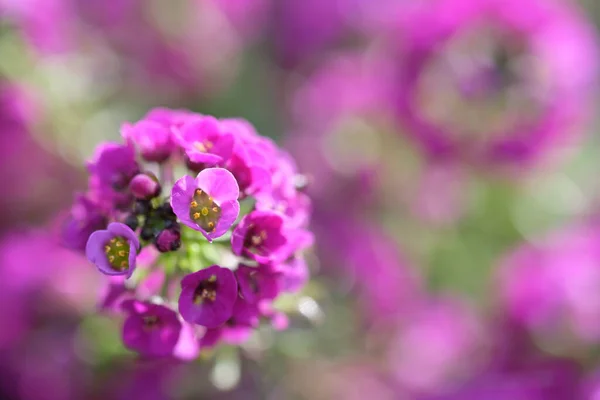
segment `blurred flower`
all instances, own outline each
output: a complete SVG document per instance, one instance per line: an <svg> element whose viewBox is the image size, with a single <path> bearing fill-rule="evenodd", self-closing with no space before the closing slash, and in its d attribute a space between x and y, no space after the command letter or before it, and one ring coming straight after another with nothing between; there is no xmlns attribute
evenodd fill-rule
<svg viewBox="0 0 600 400"><path fill-rule="evenodd" d="M432 300L417 308L402 326L392 343L388 354L392 373L401 385L416 393L440 393L467 378L479 367L485 346L485 334L484 327L471 310L456 301Z"/></svg>
<svg viewBox="0 0 600 400"><path fill-rule="evenodd" d="M409 134L419 142L432 157L441 158L455 157L476 163L509 164L525 164L539 159L557 146L572 144L580 124L590 109L590 89L596 74L596 45L593 30L569 2L535 0L524 3L512 0L438 0L427 3L417 3L401 17L393 40L401 55L398 60L397 111Z"/></svg>
<svg viewBox="0 0 600 400"><path fill-rule="evenodd" d="M522 245L511 253L503 260L499 274L500 292L501 300L509 316L541 338L566 340L565 334L572 340L584 341L582 343L597 343L600 337L600 271L597 267L600 257L600 237L598 229L594 226L579 226L552 233L536 243Z"/></svg>

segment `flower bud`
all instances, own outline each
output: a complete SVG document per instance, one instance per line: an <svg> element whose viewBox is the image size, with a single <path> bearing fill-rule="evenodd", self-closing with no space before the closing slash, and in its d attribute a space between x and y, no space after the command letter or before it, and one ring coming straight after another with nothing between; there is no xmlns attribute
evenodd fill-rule
<svg viewBox="0 0 600 400"><path fill-rule="evenodd" d="M161 252L165 252L174 251L178 249L181 245L180 235L180 231L178 227L174 228L164 229L160 231L155 240L155 245L157 249Z"/></svg>
<svg viewBox="0 0 600 400"><path fill-rule="evenodd" d="M143 173L135 176L130 182L129 187L132 193L137 199L148 200L153 198L159 195L161 190L160 185L158 181L154 176L147 173Z"/></svg>

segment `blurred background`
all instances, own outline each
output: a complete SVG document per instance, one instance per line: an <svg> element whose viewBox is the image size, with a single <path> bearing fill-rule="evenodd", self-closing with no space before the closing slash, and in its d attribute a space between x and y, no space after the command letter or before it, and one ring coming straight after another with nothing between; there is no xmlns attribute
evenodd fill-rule
<svg viewBox="0 0 600 400"><path fill-rule="evenodd" d="M597 96L599 2L591 0L0 0L0 397L8 399L417 399L555 400L600 399L600 150ZM295 156L313 202L312 226L317 238L310 256L311 279L302 292L278 305L292 314L290 328L281 332L266 331L238 349L226 347L193 363L141 362L121 342L119 321L96 312L103 278L83 257L56 244L61 218L86 184L86 163L99 141L118 140L122 122L135 121L154 107L184 108L221 117L243 117L263 135L271 137Z"/></svg>

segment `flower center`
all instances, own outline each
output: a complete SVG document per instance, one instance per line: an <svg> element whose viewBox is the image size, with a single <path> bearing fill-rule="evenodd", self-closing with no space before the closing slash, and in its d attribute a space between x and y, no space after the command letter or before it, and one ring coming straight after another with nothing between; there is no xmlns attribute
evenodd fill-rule
<svg viewBox="0 0 600 400"><path fill-rule="evenodd" d="M497 30L483 31L478 29L471 31L457 34L445 44L443 48L429 59L418 80L416 94L417 107L425 118L437 125L447 127L454 133L467 142L485 142L507 132L534 124L540 116L544 102L543 93L547 92L544 71L539 71L539 66L528 53L530 50L524 40L509 33L504 33Z"/></svg>
<svg viewBox="0 0 600 400"><path fill-rule="evenodd" d="M194 193L193 199L190 203L190 216L205 232L211 232L215 230L217 222L219 221L221 214L221 209L210 196L200 189L196 189Z"/></svg>
<svg viewBox="0 0 600 400"><path fill-rule="evenodd" d="M112 268L116 271L124 271L129 267L129 263L130 245L124 237L118 236L111 239L105 246L105 253Z"/></svg>
<svg viewBox="0 0 600 400"><path fill-rule="evenodd" d="M260 254L264 253L264 244L268 237L267 231L263 229L264 230L258 230L254 228L250 228L245 238L244 244L248 251L254 254Z"/></svg>
<svg viewBox="0 0 600 400"><path fill-rule="evenodd" d="M146 330L151 330L157 327L160 323L160 322L159 318L155 315L148 315L142 317L143 323L143 328Z"/></svg>
<svg viewBox="0 0 600 400"><path fill-rule="evenodd" d="M196 142L194 143L194 147L198 150L203 153L209 152L213 147L213 143L211 141L207 140L203 142Z"/></svg>
<svg viewBox="0 0 600 400"><path fill-rule="evenodd" d="M218 286L217 279L216 275L212 275L209 279L201 281L194 291L194 296L193 300L196 305L200 305L206 300L213 302L216 300Z"/></svg>

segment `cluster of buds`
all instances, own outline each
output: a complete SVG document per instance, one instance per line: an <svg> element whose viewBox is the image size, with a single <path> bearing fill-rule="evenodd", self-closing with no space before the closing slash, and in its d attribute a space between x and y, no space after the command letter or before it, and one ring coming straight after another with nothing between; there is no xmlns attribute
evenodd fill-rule
<svg viewBox="0 0 600 400"><path fill-rule="evenodd" d="M140 121L122 126L123 143L107 143L100 145L88 167L90 174L88 192L78 195L62 232L65 244L86 254L87 258L104 274L110 276L101 304L103 309L115 311L124 316L123 341L128 348L146 356L175 356L181 358L194 358L201 349L211 347L220 342L235 344L245 341L264 319L280 330L287 325L286 315L275 308L274 303L281 293L298 291L308 278L308 271L302 252L313 244L313 235L306 229L310 213L310 201L297 185L300 180L293 160L270 140L259 135L248 121L237 119L220 119L187 111L158 108L151 111Z"/></svg>

